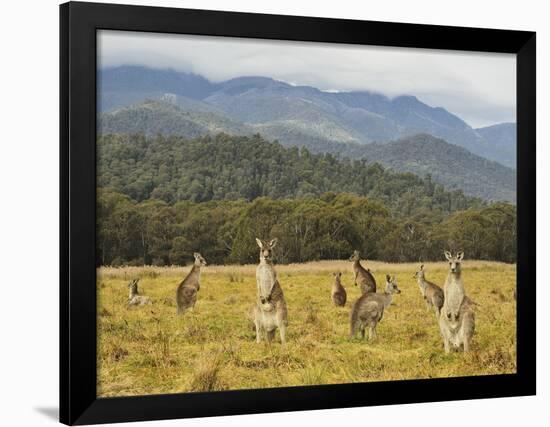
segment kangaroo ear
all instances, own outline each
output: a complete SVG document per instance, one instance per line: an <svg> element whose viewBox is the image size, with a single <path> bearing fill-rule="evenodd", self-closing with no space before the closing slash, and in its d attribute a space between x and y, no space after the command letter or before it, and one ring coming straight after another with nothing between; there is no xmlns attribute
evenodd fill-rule
<svg viewBox="0 0 550 427"><path fill-rule="evenodd" d="M388 282L392 280L391 279L390 275L386 274L386 279Z"/></svg>
<svg viewBox="0 0 550 427"><path fill-rule="evenodd" d="M339 278L340 277L342 276L342 272L339 272L337 273Z"/></svg>
<svg viewBox="0 0 550 427"><path fill-rule="evenodd" d="M448 251L446 251L444 252L446 259L450 261L452 258L452 254Z"/></svg>
<svg viewBox="0 0 550 427"><path fill-rule="evenodd" d="M458 253L457 251L457 258L458 260L462 260L464 256L464 252L463 251L459 251Z"/></svg>
<svg viewBox="0 0 550 427"><path fill-rule="evenodd" d="M278 241L278 240L279 239L276 238L272 239L269 243L270 248L271 248L275 247Z"/></svg>
<svg viewBox="0 0 550 427"><path fill-rule="evenodd" d="M260 248L263 248L263 244L261 240L258 238L255 239L257 243Z"/></svg>
<svg viewBox="0 0 550 427"><path fill-rule="evenodd" d="M200 257L200 254L198 252L194 252L194 258L196 258Z"/></svg>
<svg viewBox="0 0 550 427"><path fill-rule="evenodd" d="M423 270L424 269L424 265L423 264L420 266L420 270Z"/></svg>

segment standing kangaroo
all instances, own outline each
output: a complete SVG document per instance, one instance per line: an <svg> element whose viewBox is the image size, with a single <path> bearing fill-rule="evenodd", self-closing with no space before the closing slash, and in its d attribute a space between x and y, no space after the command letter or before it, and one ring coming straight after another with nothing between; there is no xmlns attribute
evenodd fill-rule
<svg viewBox="0 0 550 427"><path fill-rule="evenodd" d="M346 290L341 283L341 279L342 273L340 272L333 273L335 279L334 283L332 287L331 297L333 302L335 306L341 307L345 306L347 298Z"/></svg>
<svg viewBox="0 0 550 427"><path fill-rule="evenodd" d="M395 277L386 276L386 286L384 294L370 293L365 293L354 303L350 315L350 339L354 338L359 330L363 339L365 338L365 329L369 327L368 339L370 340L377 337L376 328L378 324L382 319L384 311L392 302L393 294L397 294L401 293L396 282Z"/></svg>
<svg viewBox="0 0 550 427"><path fill-rule="evenodd" d="M363 294L371 292L373 293L376 292L376 281L374 277L369 270L364 268L360 263L360 253L355 249L349 260L353 263L354 279L355 286L359 285Z"/></svg>
<svg viewBox="0 0 550 427"><path fill-rule="evenodd" d="M153 303L150 298L146 296L139 295L138 288L138 283L140 279L139 278L131 281L128 285L129 289L129 293L128 304L129 306L138 305L148 305Z"/></svg>
<svg viewBox="0 0 550 427"><path fill-rule="evenodd" d="M176 292L177 315L184 314L187 309L194 308L197 298L197 294L200 288L200 279L201 267L207 265L205 260L200 253L194 252L194 264L191 270L184 280L179 285Z"/></svg>
<svg viewBox="0 0 550 427"><path fill-rule="evenodd" d="M286 330L288 323L287 307L282 288L279 284L273 264L273 249L277 242L277 238L266 243L257 238L255 239L260 249L260 261L256 271L257 291L257 301L253 309L253 314L256 333L256 341L261 342L261 336L265 333L267 341L272 342L278 327L282 344L286 343Z"/></svg>
<svg viewBox="0 0 550 427"><path fill-rule="evenodd" d="M469 351L470 345L475 329L475 322L474 303L466 296L461 276L461 262L465 253L459 251L454 257L450 252L446 251L445 256L449 263L449 272L446 279L444 287L444 302L439 319L440 329L444 344L445 352L449 354L451 347L458 348L462 345L464 352Z"/></svg>
<svg viewBox="0 0 550 427"><path fill-rule="evenodd" d="M421 265L419 270L414 274L414 278L416 278L421 292L426 304L428 311L432 306L435 310L437 319L439 319L440 315L444 302L444 292L440 287L433 283L425 279L425 274L424 265Z"/></svg>

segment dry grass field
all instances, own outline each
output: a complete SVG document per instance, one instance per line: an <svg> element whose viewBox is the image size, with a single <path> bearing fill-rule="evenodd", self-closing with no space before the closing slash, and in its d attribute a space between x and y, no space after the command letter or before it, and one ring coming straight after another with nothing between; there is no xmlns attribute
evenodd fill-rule
<svg viewBox="0 0 550 427"><path fill-rule="evenodd" d="M195 311L176 317L175 289L191 267L148 267L102 268L98 269L98 395L103 397L324 384L511 373L516 371L516 306L513 298L516 270L515 265L467 260L462 263L464 285L468 295L477 302L476 329L471 352L445 354L434 314L426 309L413 274L418 265L363 262L375 275L379 290L383 290L385 273L394 274L402 291L387 310L379 327L377 341L348 340L350 306L361 294L354 285L350 262L328 261L294 265L277 265L276 270L287 301L289 313L288 342L284 347L278 342L256 344L252 322L246 316L256 297L255 266L207 266L203 268L199 297ZM348 293L346 308L333 307L330 296L334 270L343 272L342 282ZM153 305L127 307L128 281L140 276L140 294L151 297ZM443 262L425 264L426 278L442 286L449 266Z"/></svg>

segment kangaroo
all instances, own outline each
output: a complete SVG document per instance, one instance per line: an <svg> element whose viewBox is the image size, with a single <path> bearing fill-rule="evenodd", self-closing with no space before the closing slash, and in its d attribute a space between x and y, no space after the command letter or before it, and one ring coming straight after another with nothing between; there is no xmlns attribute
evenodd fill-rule
<svg viewBox="0 0 550 427"><path fill-rule="evenodd" d="M335 306L341 307L345 306L347 298L346 289L341 285L341 280L342 272L337 272L333 273L335 280L333 285L331 294L332 300Z"/></svg>
<svg viewBox="0 0 550 427"><path fill-rule="evenodd" d="M176 293L177 314L180 315L185 313L189 308L194 309L197 298L198 291L200 290L200 279L201 267L207 265L206 261L199 252L194 252L194 264L191 270L184 280L179 284Z"/></svg>
<svg viewBox="0 0 550 427"><path fill-rule="evenodd" d="M355 286L359 285L363 294L370 292L376 292L376 281L374 277L371 273L369 269L365 269L360 263L360 254L356 249L351 256L349 261L353 262L354 280Z"/></svg>
<svg viewBox="0 0 550 427"><path fill-rule="evenodd" d="M254 307L253 312L254 321L256 332L256 342L261 342L261 337L264 333L268 342L272 342L278 327L282 344L286 343L286 330L288 323L287 307L282 288L279 284L273 264L273 249L277 242L277 238L266 243L257 238L255 239L260 249L260 261L256 271L257 291L257 301Z"/></svg>
<svg viewBox="0 0 550 427"><path fill-rule="evenodd" d="M365 329L369 327L368 339L371 340L377 338L376 328L378 324L382 319L385 309L391 304L394 294L401 293L395 277L386 276L386 286L384 294L370 293L365 293L354 303L350 315L350 340L356 336L359 330L363 339L365 338Z"/></svg>
<svg viewBox="0 0 550 427"><path fill-rule="evenodd" d="M139 278L131 281L128 285L129 289L129 293L128 304L129 306L140 305L148 305L153 303L150 298L146 296L140 296L138 290L138 283L140 279Z"/></svg>
<svg viewBox="0 0 550 427"><path fill-rule="evenodd" d="M440 329L444 344L445 352L449 354L451 347L458 348L462 345L464 352L468 352L475 329L475 316L474 307L475 303L468 298L465 294L464 286L461 277L461 262L465 253L459 251L454 257L450 252L446 251L445 256L449 263L449 271L444 286L444 302L439 319Z"/></svg>
<svg viewBox="0 0 550 427"><path fill-rule="evenodd" d="M435 309L436 317L438 320L444 303L444 292L440 287L433 283L425 279L425 274L424 265L421 265L419 270L414 274L414 278L416 278L421 292L426 304L428 310L433 307Z"/></svg>

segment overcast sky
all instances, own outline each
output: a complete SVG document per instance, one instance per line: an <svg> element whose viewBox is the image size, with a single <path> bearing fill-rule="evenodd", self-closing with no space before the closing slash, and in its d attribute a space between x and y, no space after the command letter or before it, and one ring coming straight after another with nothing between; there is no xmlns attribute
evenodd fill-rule
<svg viewBox="0 0 550 427"><path fill-rule="evenodd" d="M240 76L266 76L293 84L308 85L324 90L340 91L365 90L378 92L393 97L404 94L413 95L431 106L440 106L459 116L469 124L475 127L516 120L516 84L515 55L430 50L279 41L201 36L173 35L100 30L98 38L98 64L101 68L123 65L140 65L156 68L167 68L200 74L212 81L217 82Z"/></svg>

